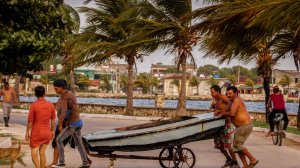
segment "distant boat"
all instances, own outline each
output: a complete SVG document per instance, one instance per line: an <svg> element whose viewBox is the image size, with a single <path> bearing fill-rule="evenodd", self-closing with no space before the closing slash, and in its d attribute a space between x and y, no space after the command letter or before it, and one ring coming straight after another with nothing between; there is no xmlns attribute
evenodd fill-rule
<svg viewBox="0 0 300 168"><path fill-rule="evenodd" d="M163 149L175 146L180 146L187 143L195 141L203 140L212 138L224 127L225 119L223 118L213 116L213 113L205 113L207 114L202 114L191 117L181 117L177 119L164 120L143 124L109 130L95 132L87 135L83 137L83 141L90 151L94 152L107 153L111 153L115 151L125 151L129 152L136 151L141 151L159 149Z"/></svg>

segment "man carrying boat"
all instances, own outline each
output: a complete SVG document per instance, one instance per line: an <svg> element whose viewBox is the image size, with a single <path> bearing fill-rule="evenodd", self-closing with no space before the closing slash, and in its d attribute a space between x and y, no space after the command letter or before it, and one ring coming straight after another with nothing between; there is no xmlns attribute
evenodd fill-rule
<svg viewBox="0 0 300 168"><path fill-rule="evenodd" d="M252 121L249 114L243 101L239 96L238 94L238 90L235 86L231 86L227 88L227 90L226 95L232 103L230 109L228 110L223 110L217 111L217 115L223 116L226 117L231 117L232 121L236 128L234 135L233 148L234 152L238 153L239 156L243 164L244 168L251 168L255 167L258 162L256 158L252 156L248 150L244 145L245 142L251 133L253 128ZM249 165L247 162L246 157L250 160L250 161Z"/></svg>
<svg viewBox="0 0 300 168"><path fill-rule="evenodd" d="M238 165L236 156L231 147L231 144L233 139L234 127L231 123L231 119L230 117L226 117L225 127L224 130L221 130L220 135L214 139L215 144L215 148L219 149L224 156L225 156L227 160L225 164L221 167L224 168L228 167L233 168L239 168L239 165ZM210 92L213 99L211 109L211 111L217 112L220 111L226 111L226 110L229 106L229 102L228 98L224 95L221 94L221 89L218 85L214 85L210 87Z"/></svg>

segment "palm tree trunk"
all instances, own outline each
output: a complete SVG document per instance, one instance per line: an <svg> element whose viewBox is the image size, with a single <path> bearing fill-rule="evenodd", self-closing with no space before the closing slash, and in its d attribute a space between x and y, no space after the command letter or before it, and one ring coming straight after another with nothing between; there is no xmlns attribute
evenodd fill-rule
<svg viewBox="0 0 300 168"><path fill-rule="evenodd" d="M14 90L16 94L17 98L16 98L19 102L19 88L20 80L20 76L17 74L15 77Z"/></svg>
<svg viewBox="0 0 300 168"><path fill-rule="evenodd" d="M128 85L127 89L128 87L127 97L127 101L125 114L128 115L133 115L133 83L134 85L133 76L133 68L135 61L135 60L134 56L130 56L127 58L128 66Z"/></svg>
<svg viewBox="0 0 300 168"><path fill-rule="evenodd" d="M75 81L73 67L72 70L71 69L69 76L70 74L69 78L70 76L70 88L71 92L75 95L76 94L75 85Z"/></svg>
<svg viewBox="0 0 300 168"><path fill-rule="evenodd" d="M182 70L182 74L181 85L181 89L179 95L177 107L177 116L182 116L186 115L186 82L187 78L186 69L186 55L183 59L182 64L181 62Z"/></svg>
<svg viewBox="0 0 300 168"><path fill-rule="evenodd" d="M263 85L265 93L265 108L266 112L265 117L266 122L268 122L268 116L270 112L268 106L267 108L268 103L270 96L269 98L270 94L270 77L263 77Z"/></svg>

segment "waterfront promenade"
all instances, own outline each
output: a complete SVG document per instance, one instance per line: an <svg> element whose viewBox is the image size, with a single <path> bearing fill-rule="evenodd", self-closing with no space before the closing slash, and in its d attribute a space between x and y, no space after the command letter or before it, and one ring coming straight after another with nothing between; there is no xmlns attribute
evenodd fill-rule
<svg viewBox="0 0 300 168"><path fill-rule="evenodd" d="M279 147L273 145L270 138L264 137L264 133L258 132L253 132L246 144L249 149L260 161L256 168L275 168L279 167L298 168L300 164L299 155L300 157L300 144L289 140L284 140L283 146ZM218 151L214 149L214 145L212 140L207 140L205 141L199 141L184 145L186 147L190 148L195 152L197 161L196 162L195 168L214 168L221 167L224 162L224 159ZM135 118L132 121L129 116L126 120L118 118L116 119L109 119L102 115L101 118L94 116L83 117L85 124L83 128L83 134L85 134L99 130L104 130L131 125L139 124L147 122L146 118ZM158 161L136 160L132 160L118 159L115 164L115 168L160 168ZM12 123L17 123L8 129L17 131L20 135L24 134L27 114L16 113L12 113ZM74 168L80 165L80 157L76 150L66 147L66 163L68 168ZM93 161L92 168L107 168L109 160L106 158L91 158ZM25 155L24 160L30 168L33 167L30 155L30 150L27 144L22 146ZM130 153L136 155L141 155L158 156L160 150L154 150L156 151L138 152ZM47 150L47 163L52 162L52 150L50 145ZM15 163L15 167L21 167L20 163ZM108 117L113 118L113 115ZM4 130L5 128L0 126ZM130 154L128 153L122 153L125 154ZM0 166L1 167L7 167L5 166Z"/></svg>

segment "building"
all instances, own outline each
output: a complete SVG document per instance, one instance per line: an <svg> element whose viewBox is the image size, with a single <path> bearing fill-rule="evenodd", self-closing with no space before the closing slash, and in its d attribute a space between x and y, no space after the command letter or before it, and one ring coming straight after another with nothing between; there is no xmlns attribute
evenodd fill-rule
<svg viewBox="0 0 300 168"><path fill-rule="evenodd" d="M177 66L175 65L164 65L160 63L156 63L158 64L152 64L151 66L150 75L151 77L155 77L159 79L165 78L164 77L165 75L169 73L177 73L173 71L177 70ZM197 70L193 65L189 64L187 64L187 68L186 72L191 76L193 76L197 75Z"/></svg>
<svg viewBox="0 0 300 168"><path fill-rule="evenodd" d="M287 75L290 79L291 82L289 86L279 86L283 92L284 94L288 94L289 97L298 97L299 93L299 89L297 86L300 82L300 74L298 71L294 70L284 70L274 69L273 71L272 69L271 83L271 87L272 87L279 84L278 83L283 77Z"/></svg>

